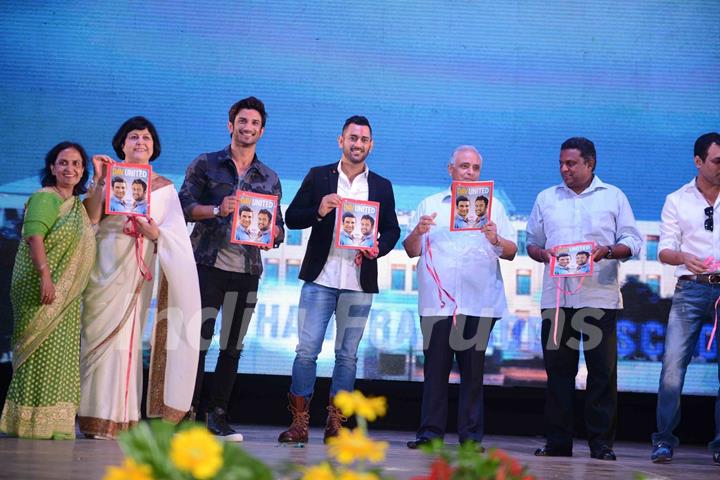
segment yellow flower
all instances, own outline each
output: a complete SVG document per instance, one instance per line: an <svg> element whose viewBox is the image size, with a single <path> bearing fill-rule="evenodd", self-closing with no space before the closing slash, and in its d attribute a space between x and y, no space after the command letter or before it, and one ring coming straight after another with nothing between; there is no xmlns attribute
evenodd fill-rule
<svg viewBox="0 0 720 480"><path fill-rule="evenodd" d="M303 476L301 480L336 480L336 476L330 466L327 462L323 462L323 463L319 465L306 468Z"/></svg>
<svg viewBox="0 0 720 480"><path fill-rule="evenodd" d="M136 463L132 458L126 458L122 467L109 466L103 479L104 480L153 480L151 466Z"/></svg>
<svg viewBox="0 0 720 480"><path fill-rule="evenodd" d="M338 480L381 480L376 474L367 472L357 472L350 470L344 470L339 474Z"/></svg>
<svg viewBox="0 0 720 480"><path fill-rule="evenodd" d="M373 422L379 416L381 417L385 415L387 410L387 403L385 397L373 397L369 398L364 396L360 391L356 390L352 392L341 391L336 394L334 398L335 406L341 410L344 416L348 417L354 414Z"/></svg>
<svg viewBox="0 0 720 480"><path fill-rule="evenodd" d="M385 458L385 451L388 446L387 442L376 442L367 437L359 427L352 431L342 428L337 437L331 438L328 442L328 446L329 454L336 458L340 462L344 464L349 464L353 462L367 460L373 463L377 463L381 461Z"/></svg>
<svg viewBox="0 0 720 480"><path fill-rule="evenodd" d="M223 446L204 427L194 427L176 434L171 442L170 457L174 465L180 470L189 473L198 479L205 479L212 478L221 468L223 463L222 456Z"/></svg>

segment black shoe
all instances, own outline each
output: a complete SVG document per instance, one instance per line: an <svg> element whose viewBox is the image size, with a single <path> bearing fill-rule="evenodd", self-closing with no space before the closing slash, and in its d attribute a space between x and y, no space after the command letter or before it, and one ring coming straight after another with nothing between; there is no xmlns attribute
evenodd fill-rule
<svg viewBox="0 0 720 480"><path fill-rule="evenodd" d="M672 461L673 455L673 448L669 444L661 442L654 446L651 456L651 461L654 463L668 463Z"/></svg>
<svg viewBox="0 0 720 480"><path fill-rule="evenodd" d="M417 449L422 446L430 443L431 441L432 440L426 437L417 437L417 438L411 441L407 442L407 447L410 449Z"/></svg>
<svg viewBox="0 0 720 480"><path fill-rule="evenodd" d="M186 413L183 418L183 421L188 421L195 422L196 420L196 414L197 414L195 406L191 406L189 410Z"/></svg>
<svg viewBox="0 0 720 480"><path fill-rule="evenodd" d="M714 464L720 466L720 450L716 450L713 454L713 460Z"/></svg>
<svg viewBox="0 0 720 480"><path fill-rule="evenodd" d="M237 442L243 442L243 437L241 433L237 432L228 424L226 411L219 407L215 407L212 411L208 412L207 419L207 427L210 432L226 441Z"/></svg>
<svg viewBox="0 0 720 480"><path fill-rule="evenodd" d="M596 449L591 449L591 458L603 460L616 461L616 455L610 447L606 445L602 445L602 446Z"/></svg>
<svg viewBox="0 0 720 480"><path fill-rule="evenodd" d="M568 448L563 449L551 447L552 446L545 445L544 447L536 449L534 453L535 456L560 457L572 457L572 448L566 449Z"/></svg>

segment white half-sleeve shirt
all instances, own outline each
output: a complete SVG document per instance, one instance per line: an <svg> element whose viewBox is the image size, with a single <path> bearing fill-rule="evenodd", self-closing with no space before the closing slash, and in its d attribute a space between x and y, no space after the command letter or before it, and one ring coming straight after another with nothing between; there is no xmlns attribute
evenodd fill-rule
<svg viewBox="0 0 720 480"><path fill-rule="evenodd" d="M504 286L499 264L499 256L502 252L501 248L493 247L481 231L450 231L451 193L447 190L425 198L418 206L412 217L410 227L414 228L421 216L437 213L434 226L422 238L422 252L417 267L418 293L418 311L421 316L451 316L456 305L444 296L445 306L441 305L437 284L428 270L428 261L438 273L443 288L451 294L457 302L457 313L472 316L498 318L503 316L507 308ZM506 214L504 206L497 198L493 198L492 203L491 219L497 226L499 236L515 242L516 233ZM426 239L429 239L432 260L430 263Z"/></svg>

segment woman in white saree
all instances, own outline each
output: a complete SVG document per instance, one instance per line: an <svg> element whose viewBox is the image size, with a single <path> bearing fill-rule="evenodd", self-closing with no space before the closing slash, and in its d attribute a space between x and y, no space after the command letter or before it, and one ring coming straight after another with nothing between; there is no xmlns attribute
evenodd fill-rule
<svg viewBox="0 0 720 480"><path fill-rule="evenodd" d="M93 158L96 189L85 199L90 218L99 223L96 239L98 245L96 262L84 295L82 319L81 366L81 401L78 415L80 430L88 437L113 438L139 421L143 386L142 333L149 318L154 318L150 372L147 395L147 416L163 418L174 423L179 422L191 406L200 341L201 308L197 274L190 241L175 187L169 180L153 172L150 193L150 213L149 217L102 216L104 197L102 185L111 158L98 155ZM144 117L133 117L122 125L113 139L113 146L119 157L129 163L147 164L160 155L160 143L154 126ZM154 291L157 295L157 306L151 306Z"/></svg>

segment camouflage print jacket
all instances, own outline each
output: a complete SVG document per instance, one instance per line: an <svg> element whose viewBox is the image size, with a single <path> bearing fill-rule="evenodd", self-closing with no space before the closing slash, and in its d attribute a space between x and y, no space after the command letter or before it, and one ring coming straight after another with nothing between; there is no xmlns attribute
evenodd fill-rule
<svg viewBox="0 0 720 480"><path fill-rule="evenodd" d="M220 205L224 197L231 195L238 190L250 191L265 194L277 195L279 203L282 193L281 185L278 175L255 156L244 177L240 180L232 159L229 146L220 151L202 154L192 161L186 172L185 179L179 193L179 197L186 220L191 223L190 211L197 205ZM228 245L231 235L232 215L196 221L191 237L196 263L214 267L219 249ZM244 251L242 256L245 263L243 271L257 275L262 272L262 262L258 246L241 245ZM280 233L275 239L275 248L283 242L285 234L282 214L279 208L274 223L280 228Z"/></svg>

